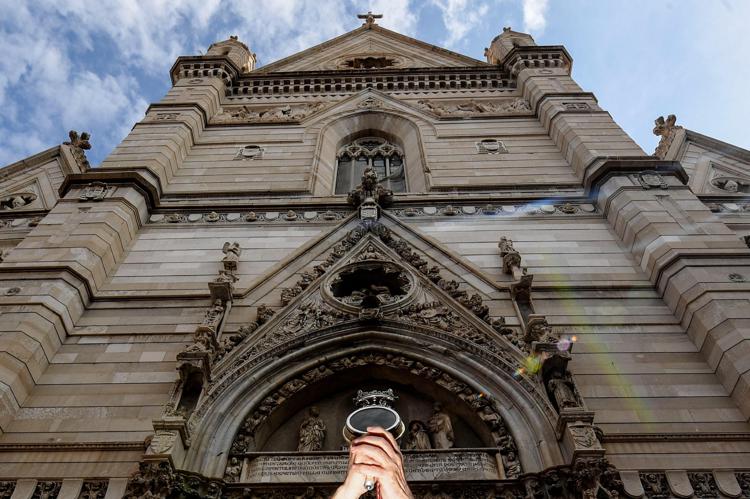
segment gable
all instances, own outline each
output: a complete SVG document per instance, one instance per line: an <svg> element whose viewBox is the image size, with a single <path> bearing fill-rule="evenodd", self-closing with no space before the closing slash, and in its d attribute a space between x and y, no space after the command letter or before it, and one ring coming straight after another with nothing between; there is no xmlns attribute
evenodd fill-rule
<svg viewBox="0 0 750 499"><path fill-rule="evenodd" d="M338 37L260 68L254 72L281 72L304 71L348 70L422 68L435 67L470 67L487 65L487 63L399 34L376 25L361 27Z"/></svg>

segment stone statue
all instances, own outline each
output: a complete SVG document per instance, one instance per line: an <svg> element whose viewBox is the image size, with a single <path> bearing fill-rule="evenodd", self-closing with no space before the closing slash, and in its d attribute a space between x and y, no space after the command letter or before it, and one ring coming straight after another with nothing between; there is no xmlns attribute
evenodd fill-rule
<svg viewBox="0 0 750 499"><path fill-rule="evenodd" d="M303 421L299 428L298 452L318 451L322 449L326 433L326 425L319 416L320 412L316 406L311 406L308 411L308 415Z"/></svg>
<svg viewBox="0 0 750 499"><path fill-rule="evenodd" d="M519 461L514 451L510 451L507 455L505 459L505 470L507 478L511 479L516 478L521 474L521 466Z"/></svg>
<svg viewBox="0 0 750 499"><path fill-rule="evenodd" d="M446 413L442 411L442 405L437 401L434 405L434 411L428 423L432 438L433 448L438 449L445 449L452 448L454 444L454 436L451 419Z"/></svg>
<svg viewBox="0 0 750 499"><path fill-rule="evenodd" d="M223 244L222 251L225 255L222 260L223 266L225 270L230 270L232 271L237 270L239 260L241 252L240 244L236 241L231 243L227 241Z"/></svg>
<svg viewBox="0 0 750 499"><path fill-rule="evenodd" d="M558 376L551 379L547 382L547 387L551 396L556 404L559 410L572 407L580 407L572 387L569 381L561 376Z"/></svg>
<svg viewBox="0 0 750 499"><path fill-rule="evenodd" d="M213 304L211 308L209 308L205 315L201 325L211 328L214 331L216 331L220 323L224 313L225 309L222 305L222 299L216 299Z"/></svg>
<svg viewBox="0 0 750 499"><path fill-rule="evenodd" d="M409 450L422 450L431 449L432 447L426 426L422 421L414 420L409 423L409 432L406 437L404 444L404 449Z"/></svg>

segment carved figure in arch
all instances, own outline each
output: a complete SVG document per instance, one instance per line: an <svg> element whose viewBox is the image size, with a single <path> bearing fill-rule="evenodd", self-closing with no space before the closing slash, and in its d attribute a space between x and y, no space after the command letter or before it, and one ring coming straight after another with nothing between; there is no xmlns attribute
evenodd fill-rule
<svg viewBox="0 0 750 499"><path fill-rule="evenodd" d="M504 465L506 477L512 479L518 477L521 473L521 466L519 461L514 451L509 451L505 457L504 455Z"/></svg>
<svg viewBox="0 0 750 499"><path fill-rule="evenodd" d="M444 412L440 403L436 402L433 407L434 411L428 423L432 438L433 448L438 449L448 449L453 447L454 443L454 435L452 422L448 414Z"/></svg>
<svg viewBox="0 0 750 499"><path fill-rule="evenodd" d="M547 381L547 388L552 400L557 406L559 410L575 407L581 407L576 396L572 382L568 377L563 374L557 373L556 375Z"/></svg>
<svg viewBox="0 0 750 499"><path fill-rule="evenodd" d="M424 450L431 449L432 447L429 435L425 423L418 420L414 420L409 423L408 432L404 442L404 449L409 450Z"/></svg>
<svg viewBox="0 0 750 499"><path fill-rule="evenodd" d="M319 410L316 406L311 406L308 411L308 415L303 421L299 428L298 451L302 452L318 451L322 449L327 429L325 424L321 418Z"/></svg>

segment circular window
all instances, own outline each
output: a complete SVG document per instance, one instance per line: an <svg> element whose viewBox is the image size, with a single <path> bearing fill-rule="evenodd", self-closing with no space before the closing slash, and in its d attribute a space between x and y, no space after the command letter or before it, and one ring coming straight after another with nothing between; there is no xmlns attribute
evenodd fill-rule
<svg viewBox="0 0 750 499"><path fill-rule="evenodd" d="M340 307L352 312L368 309L375 309L392 308L391 305L400 304L409 296L415 287L412 276L403 268L391 262L366 260L361 262L348 265L329 277L324 287L327 297Z"/></svg>

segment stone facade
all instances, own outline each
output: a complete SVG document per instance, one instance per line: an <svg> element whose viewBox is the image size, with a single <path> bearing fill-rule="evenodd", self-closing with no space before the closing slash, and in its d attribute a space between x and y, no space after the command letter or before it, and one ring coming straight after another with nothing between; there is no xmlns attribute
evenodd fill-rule
<svg viewBox="0 0 750 499"><path fill-rule="evenodd" d="M750 152L682 128L674 116L657 119L654 133L662 138L654 156L642 151L570 76L572 58L562 46L537 46L530 36L507 28L489 44L486 63L381 28L375 15L363 15L364 25L345 35L258 69L249 47L234 37L212 45L204 56L180 57L171 69L173 86L98 168L86 161L89 135L72 131L68 142L0 170L0 498L208 497L326 497L342 478L346 453L342 430L359 391L393 389L393 408L403 421L406 472L417 497L593 498L610 497L750 497L750 205ZM343 174L356 181L350 194L335 194Z"/></svg>

